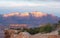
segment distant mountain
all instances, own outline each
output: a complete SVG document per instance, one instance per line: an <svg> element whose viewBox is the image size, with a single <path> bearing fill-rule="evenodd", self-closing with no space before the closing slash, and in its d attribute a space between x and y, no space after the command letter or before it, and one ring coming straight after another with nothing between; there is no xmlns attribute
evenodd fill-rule
<svg viewBox="0 0 60 38"><path fill-rule="evenodd" d="M4 25L8 25L7 26L10 24L27 24L31 27L34 27L42 24L49 23L57 23L58 21L59 19L60 21L60 18L56 16L50 14L46 14L41 12L33 12L29 13L27 12L23 13L16 12L12 13L0 15L0 23Z"/></svg>

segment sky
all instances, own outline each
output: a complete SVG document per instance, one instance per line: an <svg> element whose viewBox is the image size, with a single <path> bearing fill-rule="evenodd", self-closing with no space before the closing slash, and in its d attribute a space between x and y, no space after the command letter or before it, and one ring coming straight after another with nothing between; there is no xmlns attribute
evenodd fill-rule
<svg viewBox="0 0 60 38"><path fill-rule="evenodd" d="M59 17L60 17L60 0L0 0L0 14L4 14L14 12L19 12L23 13L24 12L28 12L37 11L50 14L53 14Z"/></svg>

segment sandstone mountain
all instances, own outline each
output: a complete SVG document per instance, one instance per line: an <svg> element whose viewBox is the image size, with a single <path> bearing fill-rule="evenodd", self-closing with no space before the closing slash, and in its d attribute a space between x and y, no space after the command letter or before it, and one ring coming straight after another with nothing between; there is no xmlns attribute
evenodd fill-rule
<svg viewBox="0 0 60 38"><path fill-rule="evenodd" d="M57 23L60 19L60 18L51 14L48 14L40 12L28 12L22 13L18 12L14 12L12 13L4 14L0 15L0 24L7 26L6 25L8 26L10 24L28 24L29 27L33 27L38 26L42 24L51 23Z"/></svg>

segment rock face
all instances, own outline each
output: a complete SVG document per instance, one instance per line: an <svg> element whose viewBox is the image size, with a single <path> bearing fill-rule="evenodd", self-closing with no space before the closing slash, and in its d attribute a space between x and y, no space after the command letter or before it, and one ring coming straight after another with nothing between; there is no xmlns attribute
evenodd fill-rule
<svg viewBox="0 0 60 38"><path fill-rule="evenodd" d="M15 30L5 30L5 38L30 38L31 35L27 32L23 32L17 33L19 31Z"/></svg>
<svg viewBox="0 0 60 38"><path fill-rule="evenodd" d="M5 36L5 38L11 38L11 36L13 36L15 32L14 30L5 30L5 34L4 32Z"/></svg>
<svg viewBox="0 0 60 38"><path fill-rule="evenodd" d="M30 34L27 32L22 32L18 34L16 38L30 38Z"/></svg>

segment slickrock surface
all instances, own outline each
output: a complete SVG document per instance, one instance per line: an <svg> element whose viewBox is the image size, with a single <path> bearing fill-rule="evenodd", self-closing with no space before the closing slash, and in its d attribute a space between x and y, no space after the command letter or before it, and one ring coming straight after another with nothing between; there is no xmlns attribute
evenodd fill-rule
<svg viewBox="0 0 60 38"><path fill-rule="evenodd" d="M60 36L58 35L35 35L33 36L29 37L31 38L60 38Z"/></svg>
<svg viewBox="0 0 60 38"><path fill-rule="evenodd" d="M27 32L23 32L19 33L16 37L17 38L30 38L30 34Z"/></svg>

